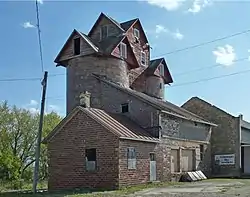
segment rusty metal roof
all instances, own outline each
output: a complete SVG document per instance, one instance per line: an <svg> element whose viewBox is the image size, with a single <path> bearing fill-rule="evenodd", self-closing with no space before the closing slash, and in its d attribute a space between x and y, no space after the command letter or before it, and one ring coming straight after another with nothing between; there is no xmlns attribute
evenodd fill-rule
<svg viewBox="0 0 250 197"><path fill-rule="evenodd" d="M156 138L150 135L149 133L127 117L121 114L108 113L103 110L94 108L85 108L78 106L59 123L55 129L51 132L43 139L43 143L48 143L61 129L64 125L69 124L70 124L70 120L77 114L77 112L81 111L91 118L98 122L98 123L117 136L121 139L135 140L140 141L153 142L155 143L160 142L159 138Z"/></svg>
<svg viewBox="0 0 250 197"><path fill-rule="evenodd" d="M127 117L121 114L109 113L105 112L104 110L93 108L85 108L79 107L81 110L94 119L98 121L101 125L105 127L120 138L128 139L132 139L146 141L153 141L158 142L159 140L160 139L152 137L147 131L146 131L137 124L131 120Z"/></svg>

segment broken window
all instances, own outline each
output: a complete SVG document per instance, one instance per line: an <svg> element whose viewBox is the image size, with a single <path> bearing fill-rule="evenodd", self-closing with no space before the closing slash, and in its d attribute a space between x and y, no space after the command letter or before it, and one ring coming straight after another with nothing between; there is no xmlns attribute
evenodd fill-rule
<svg viewBox="0 0 250 197"><path fill-rule="evenodd" d="M86 170L88 171L92 171L96 170L96 149L92 148L93 149L86 149L85 153L86 163Z"/></svg>
<svg viewBox="0 0 250 197"><path fill-rule="evenodd" d="M120 56L124 58L127 58L127 45L125 43L121 43L120 46Z"/></svg>
<svg viewBox="0 0 250 197"><path fill-rule="evenodd" d="M127 147L127 151L128 165L128 169L136 169L136 155L135 148L131 147L129 147L128 149Z"/></svg>
<svg viewBox="0 0 250 197"><path fill-rule="evenodd" d="M80 38L75 38L74 41L74 55L79 55L80 53Z"/></svg>
<svg viewBox="0 0 250 197"><path fill-rule="evenodd" d="M138 29L134 28L134 35L137 39L138 38L140 37L140 33Z"/></svg>
<svg viewBox="0 0 250 197"><path fill-rule="evenodd" d="M146 64L146 55L144 51L142 51L141 54L141 63L144 67Z"/></svg>
<svg viewBox="0 0 250 197"><path fill-rule="evenodd" d="M128 103L123 104L121 105L122 109L122 113L126 113L129 112L129 108Z"/></svg>

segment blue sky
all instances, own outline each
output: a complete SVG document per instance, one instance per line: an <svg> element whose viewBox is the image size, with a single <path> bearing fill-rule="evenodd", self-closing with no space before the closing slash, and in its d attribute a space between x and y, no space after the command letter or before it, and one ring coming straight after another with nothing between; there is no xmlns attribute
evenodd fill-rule
<svg viewBox="0 0 250 197"><path fill-rule="evenodd" d="M65 74L64 68L56 68L53 62L55 57L74 28L87 33L102 11L120 22L139 17L152 46L151 57L165 57L174 80L171 87L166 87L165 99L176 104L180 105L193 96L198 96L236 116L242 113L245 119L250 121L250 93L249 88L250 72L223 78L198 83L186 84L191 82L242 71L250 70L250 64L248 60L235 62L235 60L248 57L250 46L250 33L243 34L182 52L162 55L172 51L250 29L249 25L250 15L249 9L250 1L180 0L169 0L161 1L157 0L139 1L79 1L75 2L63 1L40 1L39 5L40 15L40 21L45 69L51 74ZM2 29L0 40L1 45L0 50L1 58L0 79L42 77L40 62L36 24L35 1L0 1L0 24ZM39 103L41 95L41 87L39 79L32 81L16 81L10 82L0 81L0 100L8 100L12 104L35 111L39 108ZM65 104L66 84L65 75L49 77L46 105L46 111L57 110L61 115L65 114ZM197 69L204 69L199 71L190 72ZM211 67L216 64L220 66Z"/></svg>

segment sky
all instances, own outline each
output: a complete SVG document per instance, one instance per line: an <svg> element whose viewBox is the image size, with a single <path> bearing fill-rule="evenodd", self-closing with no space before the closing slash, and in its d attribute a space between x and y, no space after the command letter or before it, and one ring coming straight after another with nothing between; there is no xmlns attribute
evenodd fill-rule
<svg viewBox="0 0 250 197"><path fill-rule="evenodd" d="M236 116L243 114L244 119L250 121L250 90L249 86L250 78L250 32L231 37L197 47L177 52L177 50L217 39L250 29L249 23L250 19L250 0L240 1L192 0L156 0L134 1L46 1L39 0L38 4L39 8L44 69L49 72L48 84L46 100L46 112L55 111L65 116L66 100L65 101L66 92L65 67L56 67L54 60L68 37L74 28L87 34L101 12L105 13L120 22L135 18L139 18L148 37L151 47L151 59L161 57L165 58L174 81L170 86L165 86L165 99L177 105L181 105L193 96L197 96ZM0 101L6 100L11 104L28 109L35 114L40 108L41 93L42 87L40 81L43 76L40 60L38 41L35 0L31 1L0 1L0 21L1 29L0 44L1 63L0 70ZM18 79L35 78L34 80L16 81L8 81L4 79Z"/></svg>

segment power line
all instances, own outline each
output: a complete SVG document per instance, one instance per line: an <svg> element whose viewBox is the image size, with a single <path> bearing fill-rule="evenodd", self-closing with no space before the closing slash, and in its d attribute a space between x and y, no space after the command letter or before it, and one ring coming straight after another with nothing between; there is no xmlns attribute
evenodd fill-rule
<svg viewBox="0 0 250 197"><path fill-rule="evenodd" d="M174 76L180 76L188 74L195 72L196 72L207 69L212 68L218 67L222 67L224 65L219 64L216 64L209 66L195 69L187 71L188 72L183 72L174 74ZM238 59L232 62L235 63L247 60L250 58L248 57L246 58L244 58Z"/></svg>
<svg viewBox="0 0 250 197"><path fill-rule="evenodd" d="M40 55L41 67L43 73L44 71L43 56L42 49L41 34L40 23L39 14L38 1L36 0L36 9L37 23L38 37L39 47Z"/></svg>
<svg viewBox="0 0 250 197"><path fill-rule="evenodd" d="M34 78L12 78L0 79L0 82L8 82L23 81L36 81L36 80L40 81L40 78L38 77Z"/></svg>
<svg viewBox="0 0 250 197"><path fill-rule="evenodd" d="M203 42L199 44L187 46L187 47L171 51L164 53L155 57L155 58L161 56L168 55L181 52L184 51L196 48L202 46L216 42L230 38L244 34L248 33L250 32L250 28L249 30L247 30L236 33L226 36L212 40L205 42Z"/></svg>
<svg viewBox="0 0 250 197"><path fill-rule="evenodd" d="M207 81L218 79L227 77L236 75L243 74L250 72L250 69L246 69L248 70L238 71L240 72L235 72L230 74L217 76L209 78L207 78L199 80L189 82L177 84L169 87L176 87L192 84L194 84Z"/></svg>

